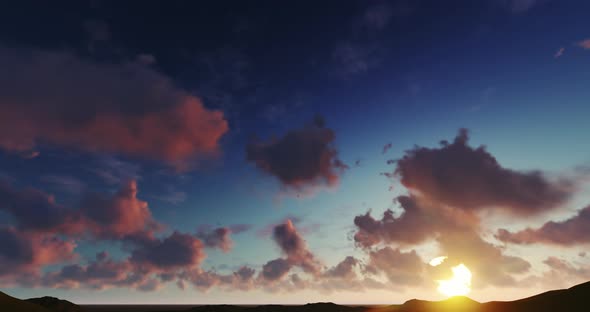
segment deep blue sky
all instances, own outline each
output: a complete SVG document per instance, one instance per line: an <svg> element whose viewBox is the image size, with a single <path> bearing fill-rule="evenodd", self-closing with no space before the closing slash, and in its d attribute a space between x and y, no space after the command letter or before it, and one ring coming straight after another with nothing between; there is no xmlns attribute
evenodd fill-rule
<svg viewBox="0 0 590 312"><path fill-rule="evenodd" d="M213 2L21 1L0 6L0 115L0 230L0 281L2 290L18 297L52 294L78 302L130 302L155 300L148 291L160 291L171 302L287 302L326 301L351 302L350 293L364 292L362 302L399 302L411 297L438 298L431 271L416 268L442 253L473 268L473 297L482 300L513 298L590 279L590 263L584 252L590 242L577 215L590 200L585 194L590 151L587 140L590 90L590 2L549 0L401 1L217 1ZM399 234L407 225L400 214L411 209L398 201L401 194L420 202L420 211L455 211L460 229L472 234L472 241L458 241L453 249L447 241L459 228L420 220L416 226L432 227L418 240L420 229L409 227L413 240ZM560 230L575 236L556 242L543 236L544 222L569 220ZM497 271L484 270L485 262L460 247L499 255ZM396 222L392 230L381 216L386 209L393 209ZM369 210L377 231L357 222ZM432 158L417 157L415 145L432 149ZM413 166L386 162L406 155ZM356 234L368 233L376 240L367 245ZM461 127L469 130L469 143L459 140ZM67 244L59 256L44 249L61 250L51 244ZM499 236L499 229L508 229L513 236ZM161 225L158 229L148 227L152 221ZM281 244L284 234L292 244ZM381 173L395 171L391 179ZM95 256L105 250L109 257Z"/></svg>

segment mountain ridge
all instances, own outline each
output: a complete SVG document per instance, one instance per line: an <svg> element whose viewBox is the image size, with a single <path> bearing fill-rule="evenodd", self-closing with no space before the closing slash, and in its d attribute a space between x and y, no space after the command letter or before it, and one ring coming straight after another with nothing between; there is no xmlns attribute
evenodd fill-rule
<svg viewBox="0 0 590 312"><path fill-rule="evenodd" d="M444 312L448 311L459 312L529 312L560 311L575 312L590 311L590 281L564 289L552 290L528 297L512 301L493 301L480 303L468 297L458 296L439 301L432 301L413 299L407 301L399 305L377 306L360 306L340 305L330 302L309 303L304 305L257 305L250 306L230 305L205 305L173 309L174 305L162 305L167 307L166 311L201 312ZM140 311L148 305L92 305L80 306L65 300L52 297L33 298L24 300L12 297L0 291L0 311L5 312L100 312ZM150 311L157 311L152 308Z"/></svg>

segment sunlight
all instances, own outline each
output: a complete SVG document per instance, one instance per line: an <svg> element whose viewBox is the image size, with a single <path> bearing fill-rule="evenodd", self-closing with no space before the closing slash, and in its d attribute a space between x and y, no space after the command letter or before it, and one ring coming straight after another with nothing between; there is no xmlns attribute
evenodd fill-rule
<svg viewBox="0 0 590 312"><path fill-rule="evenodd" d="M446 256L441 256L433 259L429 262L429 266L430 265L434 267L435 267L443 263L447 258Z"/></svg>
<svg viewBox="0 0 590 312"><path fill-rule="evenodd" d="M462 263L452 268L453 273L453 277L448 280L437 280L439 285L437 289L439 292L449 297L456 296L462 296L467 295L470 291L472 272Z"/></svg>

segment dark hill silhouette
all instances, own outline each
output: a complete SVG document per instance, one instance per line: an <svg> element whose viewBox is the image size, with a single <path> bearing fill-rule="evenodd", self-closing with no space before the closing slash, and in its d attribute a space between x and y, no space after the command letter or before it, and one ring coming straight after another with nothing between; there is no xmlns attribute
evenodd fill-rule
<svg viewBox="0 0 590 312"><path fill-rule="evenodd" d="M40 305L54 312L81 312L83 311L81 307L66 300L62 300L54 297L45 296L40 298L34 298L26 299L25 301Z"/></svg>
<svg viewBox="0 0 590 312"><path fill-rule="evenodd" d="M271 305L249 306L223 305L207 305L194 307L166 305L159 311L196 312L449 312L547 312L551 311L568 312L590 312L590 281L567 289L555 290L519 300L502 302L498 301L479 303L467 297L454 297L440 301L429 301L413 299L408 301L401 305L363 307L338 305L333 303L317 303L302 305ZM49 297L22 300L12 297L0 292L0 312L79 312L83 311L81 307L67 301ZM157 311L159 307L134 305L123 306L117 305L83 306L84 311L89 312L99 311L103 312L142 311Z"/></svg>
<svg viewBox="0 0 590 312"><path fill-rule="evenodd" d="M504 311L502 312L521 311L590 311L590 282L586 282L572 287L568 289L554 290L530 297L514 301L506 302L489 302L482 305L482 311L487 312Z"/></svg>
<svg viewBox="0 0 590 312"><path fill-rule="evenodd" d="M39 305L12 297L4 293L0 292L0 311L5 312L51 312L51 311Z"/></svg>

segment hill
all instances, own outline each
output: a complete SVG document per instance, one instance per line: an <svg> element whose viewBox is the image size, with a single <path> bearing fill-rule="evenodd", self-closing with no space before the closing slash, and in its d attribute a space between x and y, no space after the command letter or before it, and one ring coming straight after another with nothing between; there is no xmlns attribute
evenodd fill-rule
<svg viewBox="0 0 590 312"><path fill-rule="evenodd" d="M271 305L249 306L223 305L207 305L190 307L182 306L162 306L162 311L203 312L451 312L547 312L552 311L575 312L583 312L590 311L590 281L567 289L549 291L535 296L513 301L496 301L484 303L480 303L466 297L454 297L440 301L429 301L413 299L408 301L401 305L395 305L375 307L347 306L330 303L317 303L302 305ZM0 312L92 312L97 311L106 312L135 311L139 312L158 310L159 307L135 305L120 306L98 305L81 307L68 301L50 297L46 297L21 300L0 292Z"/></svg>
<svg viewBox="0 0 590 312"><path fill-rule="evenodd" d="M57 298L45 296L46 297L26 299L25 301L39 305L44 307L53 312L81 312L83 311L81 307L66 300L62 300Z"/></svg>
<svg viewBox="0 0 590 312"><path fill-rule="evenodd" d="M0 291L0 311L5 312L51 312L51 311L42 306L29 302L12 297Z"/></svg>

